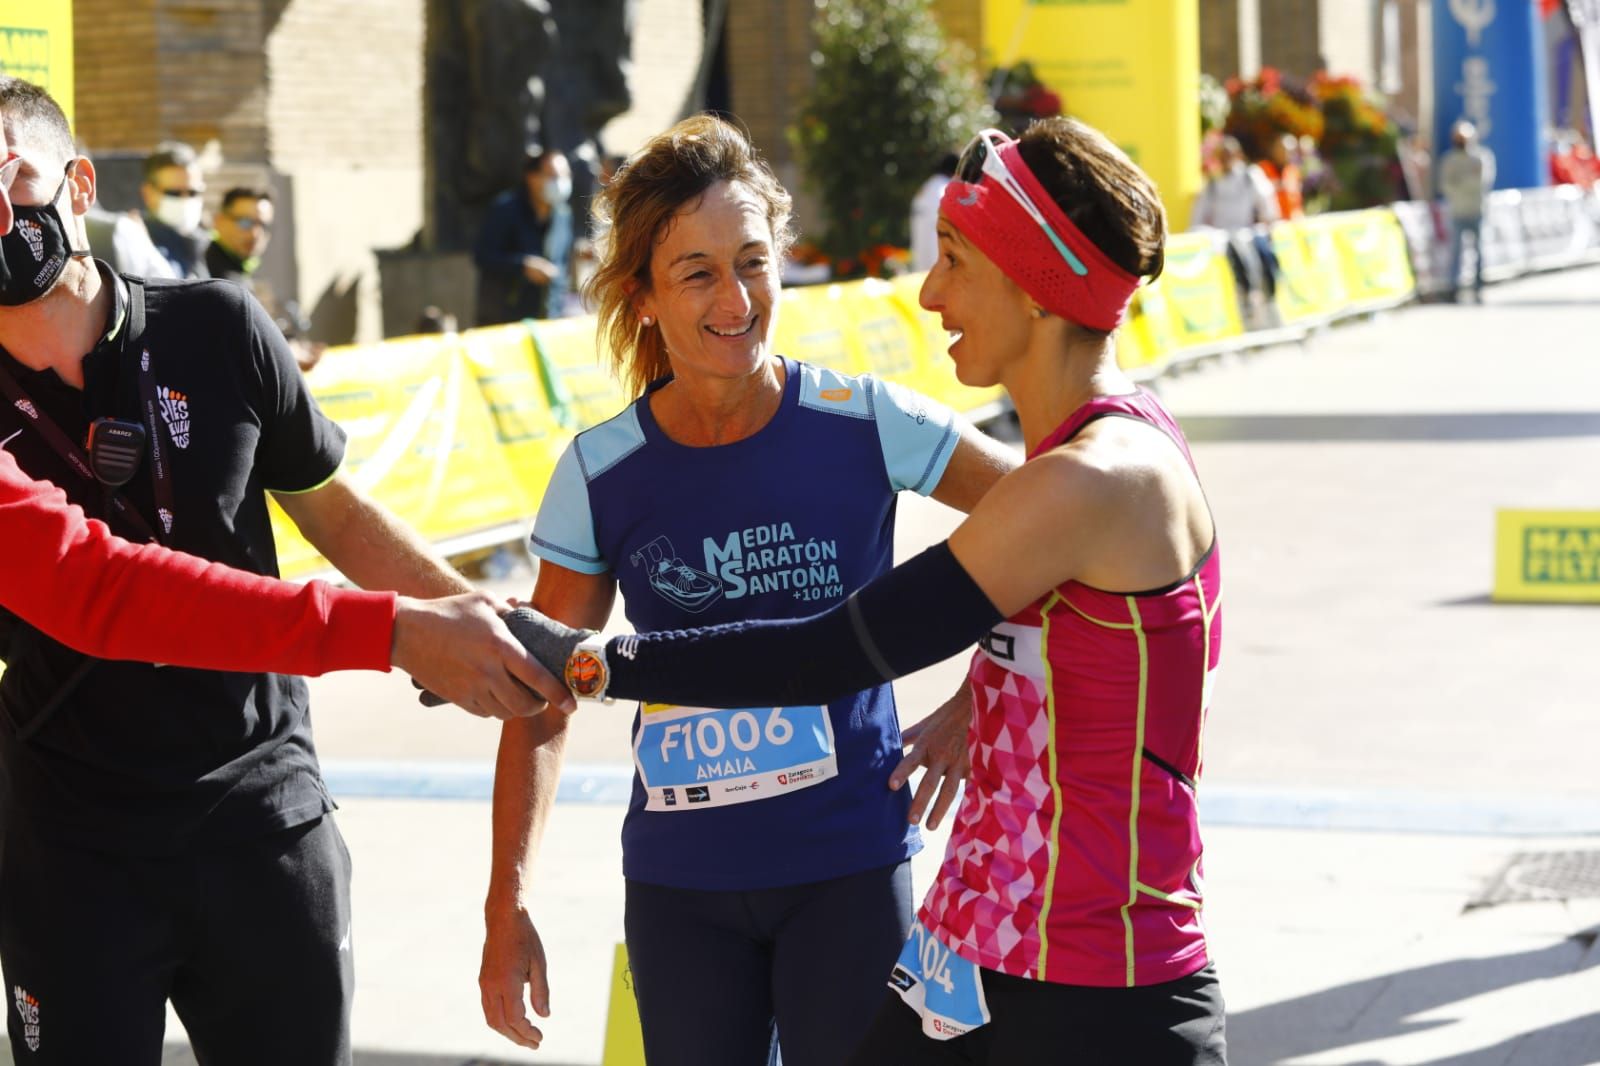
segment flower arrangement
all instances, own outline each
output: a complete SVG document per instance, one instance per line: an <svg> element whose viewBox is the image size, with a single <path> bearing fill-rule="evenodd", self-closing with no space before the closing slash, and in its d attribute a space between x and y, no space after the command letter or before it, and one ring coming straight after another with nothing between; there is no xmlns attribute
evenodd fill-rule
<svg viewBox="0 0 1600 1066"><path fill-rule="evenodd" d="M1339 210L1377 205L1400 199L1404 186L1397 154L1399 128L1384 108L1383 99L1365 88L1358 79L1321 72L1303 84L1267 66L1253 79L1230 78L1223 84L1230 103L1222 131L1238 139L1251 159L1263 158L1272 142L1286 134L1316 143L1316 155L1327 168L1318 175L1317 188L1307 188L1307 197Z"/></svg>
<svg viewBox="0 0 1600 1066"><path fill-rule="evenodd" d="M837 279L866 277L887 278L909 273L911 268L911 249L888 244L873 245L855 254L841 257L831 257L815 242L801 242L790 250L790 258L802 266L827 266L831 277Z"/></svg>
<svg viewBox="0 0 1600 1066"><path fill-rule="evenodd" d="M1224 131L1239 140L1247 154L1259 159L1270 142L1286 133L1298 137L1310 137L1319 143L1324 133L1325 123L1320 103L1306 87L1284 78L1276 68L1264 67L1255 79L1245 80L1236 77L1228 79L1224 86L1230 101L1228 116L1223 125Z"/></svg>

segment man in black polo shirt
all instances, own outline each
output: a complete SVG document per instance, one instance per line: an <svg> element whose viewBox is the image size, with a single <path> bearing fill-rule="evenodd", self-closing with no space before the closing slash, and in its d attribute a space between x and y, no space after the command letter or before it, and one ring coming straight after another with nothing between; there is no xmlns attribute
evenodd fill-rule
<svg viewBox="0 0 1600 1066"><path fill-rule="evenodd" d="M160 1061L166 1000L173 1001L202 1064L348 1064L352 985L349 862L313 750L304 682L279 675L222 673L88 659L13 620L0 631L7 669L0 681L0 949L13 1051L19 1062L154 1066ZM10 151L0 169L0 190L16 216L0 247L0 443L35 477L48 478L118 531L257 573L277 572L265 494L272 491L311 542L356 583L436 597L471 588L406 528L339 477L345 436L314 403L277 328L241 288L213 281L129 283L83 253L82 217L94 199L94 169L75 154L65 117L46 93L25 81L0 76L0 119ZM96 434L109 448L137 422L151 435L140 464L115 501L89 472L78 446L97 419Z"/></svg>

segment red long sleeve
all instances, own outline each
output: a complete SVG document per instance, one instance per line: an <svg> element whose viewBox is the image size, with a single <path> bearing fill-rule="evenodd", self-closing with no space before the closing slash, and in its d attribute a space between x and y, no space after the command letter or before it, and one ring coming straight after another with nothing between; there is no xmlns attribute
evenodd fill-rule
<svg viewBox="0 0 1600 1066"><path fill-rule="evenodd" d="M240 571L154 545L136 546L113 536L101 522L89 520L53 486L27 478L10 455L0 449L0 604L57 640L94 656L218 670L316 675L338 669L388 670L395 613L395 594L338 589L319 582L298 585Z"/></svg>

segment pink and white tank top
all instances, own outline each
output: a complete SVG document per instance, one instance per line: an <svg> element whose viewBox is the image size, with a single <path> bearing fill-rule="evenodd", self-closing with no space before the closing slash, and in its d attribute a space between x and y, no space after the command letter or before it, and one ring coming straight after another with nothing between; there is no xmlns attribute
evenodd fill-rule
<svg viewBox="0 0 1600 1066"><path fill-rule="evenodd" d="M1171 587L1119 594L1068 581L992 630L974 655L969 674L975 704L968 740L972 771L940 873L918 914L946 947L981 966L1024 978L1101 987L1146 985L1186 977L1209 962L1202 918L1202 852L1195 793L1202 760L1202 736L1221 637L1219 552L1215 541L1191 574ZM1035 455L1056 448L1098 417L1132 417L1160 427L1190 457L1176 420L1144 390L1130 395L1097 397L1082 407L1033 451Z"/></svg>

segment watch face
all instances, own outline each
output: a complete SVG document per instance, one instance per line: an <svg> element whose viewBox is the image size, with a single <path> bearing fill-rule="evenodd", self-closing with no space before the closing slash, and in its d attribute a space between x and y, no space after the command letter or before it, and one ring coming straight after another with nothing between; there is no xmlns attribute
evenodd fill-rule
<svg viewBox="0 0 1600 1066"><path fill-rule="evenodd" d="M602 657L591 651L580 649L573 652L567 662L564 673L567 686L576 695L582 697L593 697L605 691L608 679L606 666Z"/></svg>

